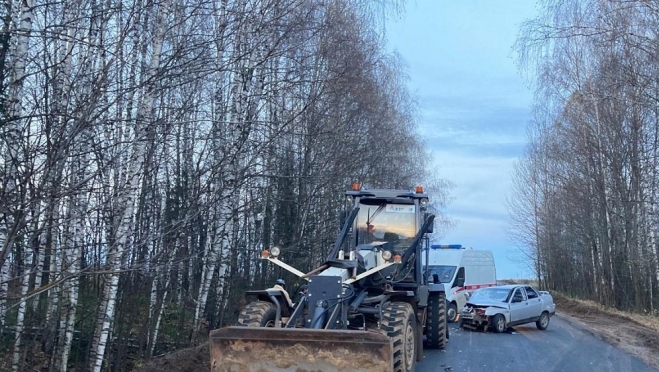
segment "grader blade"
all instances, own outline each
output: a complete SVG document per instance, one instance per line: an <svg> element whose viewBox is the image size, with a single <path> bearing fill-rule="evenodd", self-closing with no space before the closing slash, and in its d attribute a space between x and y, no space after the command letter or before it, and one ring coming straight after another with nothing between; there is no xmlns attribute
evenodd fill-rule
<svg viewBox="0 0 659 372"><path fill-rule="evenodd" d="M322 330L312 329L291 329L256 327L244 327L234 326L211 331L210 336L211 372L227 372L231 371L252 372L274 371L279 372L309 372L313 371L334 372L354 371L361 372L393 372L393 352L390 339L382 334L365 331Z"/></svg>

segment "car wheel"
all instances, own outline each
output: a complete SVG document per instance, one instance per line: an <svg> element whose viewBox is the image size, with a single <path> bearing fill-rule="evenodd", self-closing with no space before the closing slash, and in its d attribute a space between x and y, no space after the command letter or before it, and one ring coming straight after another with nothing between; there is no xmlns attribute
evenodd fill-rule
<svg viewBox="0 0 659 372"><path fill-rule="evenodd" d="M455 322L457 315L457 305L453 302L451 302L448 306L446 311L447 313L447 321L452 323Z"/></svg>
<svg viewBox="0 0 659 372"><path fill-rule="evenodd" d="M502 333L506 330L506 326L505 317L501 314L496 314L492 319L492 327L496 333Z"/></svg>
<svg viewBox="0 0 659 372"><path fill-rule="evenodd" d="M548 326L549 322L549 316L547 312L543 312L540 316L540 318L536 321L536 325L539 330L546 330Z"/></svg>

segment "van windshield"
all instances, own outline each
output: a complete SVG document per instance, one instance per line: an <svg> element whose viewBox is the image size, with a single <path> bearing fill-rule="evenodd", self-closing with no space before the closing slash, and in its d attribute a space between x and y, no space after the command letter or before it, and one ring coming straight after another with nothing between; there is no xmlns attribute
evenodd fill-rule
<svg viewBox="0 0 659 372"><path fill-rule="evenodd" d="M452 280L457 266L436 265L428 266L429 273L429 277L436 283L438 278L440 283L450 283ZM437 278L434 278L436 274Z"/></svg>

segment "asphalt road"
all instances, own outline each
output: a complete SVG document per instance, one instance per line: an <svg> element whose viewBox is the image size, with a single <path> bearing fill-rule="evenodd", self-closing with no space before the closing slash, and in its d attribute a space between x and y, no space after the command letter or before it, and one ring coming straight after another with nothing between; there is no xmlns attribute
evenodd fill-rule
<svg viewBox="0 0 659 372"><path fill-rule="evenodd" d="M583 372L589 371L633 372L659 371L635 357L602 341L587 331L566 321L559 316L553 316L547 330L541 331L532 324L514 327L511 332L499 334L488 332L462 330L454 323L450 324L450 340L445 350L424 350L425 357L423 362L417 363L416 372L478 372L482 371L493 372L503 371L510 372Z"/></svg>

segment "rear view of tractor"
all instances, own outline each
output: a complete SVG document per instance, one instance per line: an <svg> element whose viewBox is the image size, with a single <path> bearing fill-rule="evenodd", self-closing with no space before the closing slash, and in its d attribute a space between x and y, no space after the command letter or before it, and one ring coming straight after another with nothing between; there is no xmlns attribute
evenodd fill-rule
<svg viewBox="0 0 659 372"><path fill-rule="evenodd" d="M444 286L428 277L428 271L423 267L421 256L428 253L428 233L432 232L434 215L427 213L428 197L419 186L415 190L363 189L354 184L352 190L346 192L349 207L344 217L344 223L335 243L322 265L307 272L302 272L279 259L280 252L277 247L262 252L262 258L285 269L308 282L308 292L292 307L284 291L276 288L246 292L254 300L241 311L238 325L211 331L211 368L213 372L228 371L413 371L417 362L423 359L423 337L430 348L444 348L449 332L446 323Z"/></svg>

